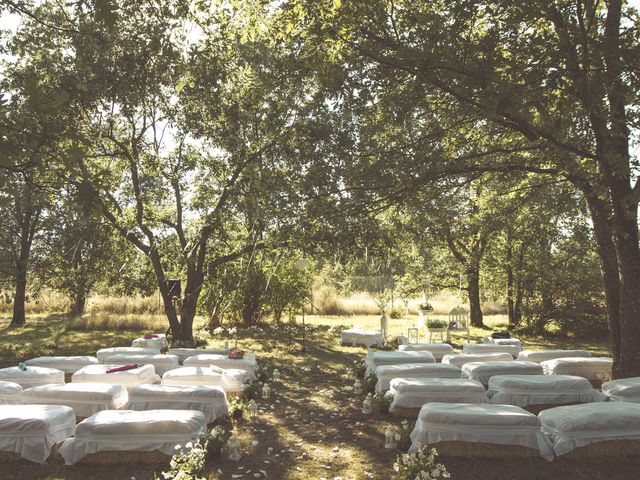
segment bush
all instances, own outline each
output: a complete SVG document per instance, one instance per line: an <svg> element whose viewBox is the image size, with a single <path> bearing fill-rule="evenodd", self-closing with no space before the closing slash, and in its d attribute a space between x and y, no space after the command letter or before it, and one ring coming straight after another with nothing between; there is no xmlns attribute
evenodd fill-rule
<svg viewBox="0 0 640 480"><path fill-rule="evenodd" d="M403 318L404 314L404 310L400 307L396 307L392 309L391 310L389 316L393 319L398 319Z"/></svg>
<svg viewBox="0 0 640 480"><path fill-rule="evenodd" d="M375 391L375 387L378 381L377 377L374 373L370 373L370 374L366 376L362 382L363 390L364 393L374 393Z"/></svg>
<svg viewBox="0 0 640 480"><path fill-rule="evenodd" d="M388 414L392 401L392 397L380 393L376 393L372 399L372 412L374 416L379 417Z"/></svg>

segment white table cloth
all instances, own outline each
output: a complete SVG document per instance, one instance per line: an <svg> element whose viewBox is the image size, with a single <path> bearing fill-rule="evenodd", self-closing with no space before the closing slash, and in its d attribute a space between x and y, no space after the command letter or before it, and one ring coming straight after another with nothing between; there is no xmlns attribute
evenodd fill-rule
<svg viewBox="0 0 640 480"><path fill-rule="evenodd" d="M107 373L108 369L118 367L118 365L107 365L101 364L99 365L91 365L84 367L72 375L72 383L104 383L129 386L143 384L156 383L160 382L160 378L155 372L153 365L143 365L133 369L111 373Z"/></svg>
<svg viewBox="0 0 640 480"><path fill-rule="evenodd" d="M476 380L487 386L490 378L495 375L543 375L543 368L538 364L534 362L514 361L506 361L504 362L491 362L487 363L481 362L476 362L466 363L462 368L462 372L464 377Z"/></svg>
<svg viewBox="0 0 640 480"><path fill-rule="evenodd" d="M158 375L162 376L165 372L179 367L179 358L175 355L170 355L160 354L152 355L130 354L117 354L109 357L108 362L113 365L125 365L129 364L152 365Z"/></svg>
<svg viewBox="0 0 640 480"><path fill-rule="evenodd" d="M438 363L416 363L416 364L382 365L376 368L375 373L378 380L375 389L377 393L382 393L390 388L390 382L395 378L405 377L416 378L461 378L462 372L460 368L453 365Z"/></svg>
<svg viewBox="0 0 640 480"><path fill-rule="evenodd" d="M602 385L602 391L606 396L612 400L617 401L640 403L640 377L632 377L623 379L613 380L606 382Z"/></svg>
<svg viewBox="0 0 640 480"><path fill-rule="evenodd" d="M25 371L16 366L0 369L0 381L12 382L18 384L24 389L34 386L50 384L61 384L65 383L64 372L60 370L51 368L44 367L28 366Z"/></svg>
<svg viewBox="0 0 640 480"><path fill-rule="evenodd" d="M357 327L356 327L341 331L340 343L347 345L362 345L367 347L378 346L383 346L385 342L384 336L382 332L372 331L367 331Z"/></svg>
<svg viewBox="0 0 640 480"><path fill-rule="evenodd" d="M12 382L0 381L0 405L9 404L19 404L19 394L24 390L18 383Z"/></svg>
<svg viewBox="0 0 640 480"><path fill-rule="evenodd" d="M552 360L547 360L540 363L546 375L571 375L580 376L592 381L607 381L611 379L613 361L611 358L603 357L579 358L581 357L569 357L565 358L559 358Z"/></svg>
<svg viewBox="0 0 640 480"><path fill-rule="evenodd" d="M531 361L539 363L548 360L552 360L557 358L578 357L586 358L591 357L591 352L584 350L524 350L519 353L517 358L518 360Z"/></svg>
<svg viewBox="0 0 640 480"><path fill-rule="evenodd" d="M186 359L183 363L185 367L189 366L200 367L208 367L212 365L224 369L236 369L245 370L249 375L252 381L256 380L257 361L254 353L245 352L243 359L230 359L227 355L215 354L202 354L193 356Z"/></svg>
<svg viewBox="0 0 640 480"><path fill-rule="evenodd" d="M382 365L396 365L410 363L435 363L435 357L428 351L406 351L402 352L398 351L369 351L365 359L365 364L366 368L365 375L368 375L376 370L376 368Z"/></svg>
<svg viewBox="0 0 640 480"><path fill-rule="evenodd" d="M183 361L192 356L206 354L223 355L227 355L227 350L223 349L213 349L191 348L170 348L168 353L174 355L178 356L180 363L185 362Z"/></svg>
<svg viewBox="0 0 640 480"><path fill-rule="evenodd" d="M506 353L510 354L515 358L523 348L521 346L511 345L504 345L492 343L491 344L485 343L481 344L465 343L463 346L462 352L468 354L493 353Z"/></svg>
<svg viewBox="0 0 640 480"><path fill-rule="evenodd" d="M454 365L460 367L460 368L467 363L476 362L483 362L485 363L499 361L513 361L513 356L508 353L481 353L477 354L459 354L445 355L442 360L442 363Z"/></svg>
<svg viewBox="0 0 640 480"><path fill-rule="evenodd" d="M96 357L86 356L41 356L36 358L30 359L25 361L26 366L34 366L52 368L60 370L67 374L72 374L81 368L87 365L97 364L99 363Z"/></svg>
<svg viewBox="0 0 640 480"><path fill-rule="evenodd" d="M431 352L434 357L437 361L441 361L444 356L449 354L453 354L454 350L452 346L448 344L444 343L439 344L423 343L417 343L415 344L411 344L399 345L398 350L401 351L427 351Z"/></svg>
<svg viewBox="0 0 640 480"><path fill-rule="evenodd" d="M100 363L107 363L109 358L114 355L120 354L135 355L156 355L161 353L159 349L151 348L129 347L110 347L108 348L104 348L97 351L96 356Z"/></svg>
<svg viewBox="0 0 640 480"><path fill-rule="evenodd" d="M480 383L474 380L459 378L394 378L390 383L390 388L387 394L393 398L389 411L393 413L399 408L419 408L429 402L452 403L489 403L485 389Z"/></svg>
<svg viewBox="0 0 640 480"><path fill-rule="evenodd" d="M245 388L251 384L251 378L245 370L212 368L206 367L183 367L167 372L162 376L162 385L182 385L186 386L201 385L205 385L221 387L227 392L242 392Z"/></svg>

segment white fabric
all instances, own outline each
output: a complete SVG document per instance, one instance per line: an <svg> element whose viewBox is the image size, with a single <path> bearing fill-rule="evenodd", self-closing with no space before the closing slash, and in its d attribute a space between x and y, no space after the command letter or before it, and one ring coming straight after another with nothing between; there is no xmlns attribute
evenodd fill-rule
<svg viewBox="0 0 640 480"><path fill-rule="evenodd" d="M612 358L602 357L583 358L577 357L568 357L566 358L559 358L552 360L547 360L540 363L544 370L544 374L551 375L571 375L580 376L592 381L597 380L605 382L611 378L613 362Z"/></svg>
<svg viewBox="0 0 640 480"><path fill-rule="evenodd" d="M531 361L539 363L548 360L552 360L557 358L576 357L591 357L591 352L584 350L524 350L519 353L517 358L518 360Z"/></svg>
<svg viewBox="0 0 640 480"><path fill-rule="evenodd" d="M140 355L153 355L160 354L160 350L153 348L127 347L111 347L109 348L104 348L97 351L96 356L100 363L104 363L108 362L109 357L117 354Z"/></svg>
<svg viewBox="0 0 640 480"><path fill-rule="evenodd" d="M72 375L71 381L75 383L103 383L130 386L135 385L160 382L160 378L155 372L153 365L144 365L129 370L111 373L107 373L108 369L120 366L118 365L106 365L100 364L98 365L91 365L84 367Z"/></svg>
<svg viewBox="0 0 640 480"><path fill-rule="evenodd" d="M342 330L340 340L342 344L355 345L363 345L367 347L376 346L383 346L385 342L384 336L382 332L364 330L358 327L354 327L343 331Z"/></svg>
<svg viewBox="0 0 640 480"><path fill-rule="evenodd" d="M490 344L482 343L484 344L477 344L465 343L461 352L470 354L489 353L506 353L510 354L514 357L516 357L522 349L521 344L520 346L514 345L504 345L492 343Z"/></svg>
<svg viewBox="0 0 640 480"><path fill-rule="evenodd" d="M516 338L498 338L494 339L493 337L489 336L483 336L483 344L509 345L516 346L522 348L522 344L520 340Z"/></svg>
<svg viewBox="0 0 640 480"><path fill-rule="evenodd" d="M11 404L19 404L19 394L23 391L22 386L14 382L0 381L0 405Z"/></svg>
<svg viewBox="0 0 640 480"><path fill-rule="evenodd" d="M414 364L383 365L376 368L375 373L378 380L375 388L376 392L381 393L389 389L391 380L395 378L403 377L420 378L460 378L462 375L461 369L453 365L437 363L430 364L428 363L418 363Z"/></svg>
<svg viewBox="0 0 640 480"><path fill-rule="evenodd" d="M101 383L69 383L60 385L46 385L30 388L22 392L19 399L25 404L40 404L64 405L72 408L78 417L88 417L102 410L122 409L127 401L127 391L124 386Z"/></svg>
<svg viewBox="0 0 640 480"><path fill-rule="evenodd" d="M156 373L161 376L167 371L174 369L179 367L179 358L175 355L167 355L161 354L151 355L129 354L115 354L117 355L110 356L108 360L110 364L119 365L135 364L144 365L153 365Z"/></svg>
<svg viewBox="0 0 640 480"><path fill-rule="evenodd" d="M205 385L222 387L227 392L241 392L252 382L246 370L224 369L216 371L206 367L182 367L167 372L162 376L162 385L183 385L187 386L196 385Z"/></svg>
<svg viewBox="0 0 640 480"><path fill-rule="evenodd" d="M485 389L480 383L474 380L458 378L396 378L391 381L388 395L394 398L388 411L393 412L398 408L418 408L427 403L431 402L454 403L489 403Z"/></svg>
<svg viewBox="0 0 640 480"><path fill-rule="evenodd" d="M34 386L49 384L56 384L65 383L64 372L57 369L43 367L29 366L23 371L16 366L0 369L0 381L12 382L18 384L24 389Z"/></svg>
<svg viewBox="0 0 640 480"><path fill-rule="evenodd" d="M38 463L44 463L50 454L52 446L72 436L75 430L75 416L73 410L69 407L53 405L1 405L0 410L0 451L12 452L17 453L23 458Z"/></svg>
<svg viewBox="0 0 640 480"><path fill-rule="evenodd" d="M161 351L169 349L169 345L165 334L155 334L156 336L152 338L148 339L141 337L137 338L132 341L132 347L145 348L156 349Z"/></svg>
<svg viewBox="0 0 640 480"><path fill-rule="evenodd" d="M229 404L225 392L222 387L208 386L201 385L193 386L153 385L132 386L129 390L129 399L125 408L131 410L175 409L180 410L194 410L203 412L207 423L212 423L218 418L228 414Z"/></svg>
<svg viewBox="0 0 640 480"><path fill-rule="evenodd" d="M168 455L175 453L175 446L197 439L206 433L206 421L203 413L190 410L157 410L141 411L119 410L104 410L78 424L74 438L65 440L59 451L67 465L73 465L89 454L104 451L151 451L158 450Z"/></svg>
<svg viewBox="0 0 640 480"><path fill-rule="evenodd" d="M441 361L444 356L448 354L451 354L455 351L451 345L445 343L441 344L421 343L412 344L399 345L398 350L401 351L427 351L431 352L434 357L437 361Z"/></svg>
<svg viewBox="0 0 640 480"><path fill-rule="evenodd" d="M640 377L632 377L623 379L613 380L604 383L601 388L603 393L612 400L637 403L640 403Z"/></svg>
<svg viewBox="0 0 640 480"><path fill-rule="evenodd" d="M553 457L550 440L542 433L539 418L519 407L508 405L446 403L427 403L421 408L418 420L411 435L412 444L409 453L415 452L418 443L431 445L437 447L437 443L445 441L456 441L505 445L518 445L539 450L542 457L551 462Z"/></svg>
<svg viewBox="0 0 640 480"><path fill-rule="evenodd" d="M499 361L513 361L513 356L508 353L480 353L478 354L459 354L445 355L442 360L442 363L455 365L461 368L467 363L474 362L486 362L484 363Z"/></svg>
<svg viewBox="0 0 640 480"><path fill-rule="evenodd" d="M507 404L521 406L545 404L579 403L586 403L605 400L607 398L592 387L591 383L583 377L563 375L496 375L489 379L488 395L493 404Z"/></svg>
<svg viewBox="0 0 640 480"><path fill-rule="evenodd" d="M515 361L501 361L499 362L491 362L487 363L481 362L476 362L466 363L462 368L462 372L464 377L476 380L486 386L493 375L543 375L543 370L541 365L533 362Z"/></svg>
<svg viewBox="0 0 640 480"><path fill-rule="evenodd" d="M24 362L28 366L34 366L52 368L60 370L67 374L72 374L84 366L99 363L96 357L86 356L41 356L36 358L30 359Z"/></svg>
<svg viewBox="0 0 640 480"><path fill-rule="evenodd" d="M554 452L559 456L570 452L575 449L592 443L613 440L640 440L640 404L617 402L602 402L558 407L542 411L539 415L543 430L553 441Z"/></svg>
<svg viewBox="0 0 640 480"><path fill-rule="evenodd" d="M245 370L249 375L252 381L257 380L256 372L257 366L257 362L254 354L245 352L243 359L232 359L227 356L229 355L213 354L202 354L193 356L186 359L183 363L184 366L194 366L205 367L213 365L223 369L236 369Z"/></svg>
<svg viewBox="0 0 640 480"><path fill-rule="evenodd" d="M376 368L382 365L394 365L410 363L435 363L435 359L431 352L427 351L406 351L402 352L398 351L376 351L378 352L369 351L365 360L366 370L365 375L368 375L376 370Z"/></svg>
<svg viewBox="0 0 640 480"><path fill-rule="evenodd" d="M168 353L173 355L177 355L181 363L188 358L192 356L204 354L214 354L227 355L227 350L223 349L211 349L189 348L170 348Z"/></svg>

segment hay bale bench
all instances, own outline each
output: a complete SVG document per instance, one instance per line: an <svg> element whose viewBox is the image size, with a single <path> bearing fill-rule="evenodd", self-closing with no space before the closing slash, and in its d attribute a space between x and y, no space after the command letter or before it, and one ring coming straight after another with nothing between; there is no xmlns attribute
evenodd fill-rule
<svg viewBox="0 0 640 480"><path fill-rule="evenodd" d="M0 405L20 404L19 396L23 389L18 383L12 382L0 381Z"/></svg>
<svg viewBox="0 0 640 480"><path fill-rule="evenodd" d="M257 379L256 375L257 365L255 354L246 352L243 358L237 359L230 358L226 355L218 354L201 354L190 357L184 360L183 365L186 367L207 367L212 365L224 369L236 369L245 370L253 381Z"/></svg>
<svg viewBox="0 0 640 480"><path fill-rule="evenodd" d="M169 344L166 337L166 334L152 334L151 338L139 337L133 340L131 345L132 347L145 348L156 349L160 351L165 351L169 349Z"/></svg>
<svg viewBox="0 0 640 480"><path fill-rule="evenodd" d="M109 364L116 365L138 364L141 365L152 365L158 375L162 376L165 372L179 367L179 360L176 355L154 354L156 355L144 354L117 354L109 357L108 360Z"/></svg>
<svg viewBox="0 0 640 480"><path fill-rule="evenodd" d="M231 369L225 369L206 367L182 367L177 369L166 372L162 378L162 385L196 386L201 385L220 387L227 393L241 393L251 382L250 376L245 370Z"/></svg>
<svg viewBox="0 0 640 480"><path fill-rule="evenodd" d="M424 404L432 402L449 403L466 403L470 404L489 403L485 389L480 383L474 380L459 378L394 378L390 384L390 389L387 395L392 401L389 411L397 415L414 417L418 416L421 408Z"/></svg>
<svg viewBox="0 0 640 480"><path fill-rule="evenodd" d="M531 412L536 414L545 409L564 405L602 401L607 398L595 389L588 380L582 377L565 375L495 375L489 379L487 395L493 404L506 404L520 406Z"/></svg>
<svg viewBox="0 0 640 480"><path fill-rule="evenodd" d="M159 409L180 410L194 410L203 412L207 424L211 424L219 418L227 415L229 410L229 403L223 387L202 385L185 386L169 385L142 385L130 387L126 409L139 411Z"/></svg>
<svg viewBox="0 0 640 480"><path fill-rule="evenodd" d="M401 351L427 351L431 352L434 357L436 361L441 361L444 356L449 354L453 354L454 350L452 346L448 344L444 343L435 344L427 343L418 343L414 344L399 345L398 350Z"/></svg>
<svg viewBox="0 0 640 480"><path fill-rule="evenodd" d="M524 350L519 353L517 358L518 360L529 361L540 363L547 360L552 360L558 358L576 357L585 358L591 357L591 352L584 350Z"/></svg>
<svg viewBox="0 0 640 480"><path fill-rule="evenodd" d="M65 384L65 375L63 371L51 368L31 366L23 370L17 367L9 367L0 369L0 381L10 382L19 384L24 389L36 386L50 384Z"/></svg>
<svg viewBox="0 0 640 480"><path fill-rule="evenodd" d="M122 385L115 385L103 383L67 383L69 384L46 385L34 387L24 390L20 396L20 401L25 404L40 404L63 405L72 408L77 419L83 419L103 410L123 409L127 401L127 389Z"/></svg>
<svg viewBox="0 0 640 480"><path fill-rule="evenodd" d="M613 362L612 358L604 357L593 357L589 358L573 357L567 357L565 358L558 358L551 360L547 360L540 363L546 375L571 375L583 377L590 381L595 388L599 388L605 382L611 379Z"/></svg>
<svg viewBox="0 0 640 480"><path fill-rule="evenodd" d="M427 351L369 351L364 361L366 368L365 375L375 372L376 368L382 365L396 365L412 363L436 363L434 357L431 352Z"/></svg>
<svg viewBox="0 0 640 480"><path fill-rule="evenodd" d="M540 456L548 460L553 460L551 443L541 430L538 417L518 407L509 405L445 403L437 403L432 402L424 405L421 409L414 429L411 434L412 444L408 452L415 452L419 443L423 445L427 444L436 448L441 456L483 458L527 457Z"/></svg>
<svg viewBox="0 0 640 480"><path fill-rule="evenodd" d="M543 369L541 365L533 362L515 361L505 361L503 362L491 362L487 363L481 362L474 362L466 363L462 368L463 377L479 381L484 387L488 386L490 378L496 375L543 375Z"/></svg>
<svg viewBox="0 0 640 480"><path fill-rule="evenodd" d="M87 365L99 364L98 358L90 356L41 356L32 359L26 360L25 363L28 366L34 366L52 368L63 371L65 375L65 381L70 381L71 375L81 368Z"/></svg>
<svg viewBox="0 0 640 480"><path fill-rule="evenodd" d="M637 403L640 403L640 377L632 377L628 378L608 381L602 384L602 391L610 400L617 401Z"/></svg>
<svg viewBox="0 0 640 480"><path fill-rule="evenodd" d="M72 383L102 383L128 386L153 383L159 383L160 379L152 365L142 365L129 370L107 373L109 369L118 367L118 365L107 365L102 364L98 365L89 365L79 370L72 375Z"/></svg>
<svg viewBox="0 0 640 480"><path fill-rule="evenodd" d="M168 352L169 354L178 356L179 360L181 364L188 358L192 356L204 354L227 355L227 349L212 349L190 348L170 348Z"/></svg>
<svg viewBox="0 0 640 480"><path fill-rule="evenodd" d="M490 336L483 336L483 344L507 345L519 347L522 351L522 343L519 339L515 338L494 338Z"/></svg>
<svg viewBox="0 0 640 480"><path fill-rule="evenodd" d="M110 347L101 349L96 352L96 357L100 363L108 363L109 357L119 354L134 355L156 355L161 353L159 349L152 348L130 347Z"/></svg>
<svg viewBox="0 0 640 480"><path fill-rule="evenodd" d="M49 405L0 405L0 461L13 461L24 459L37 463L44 463L55 456L58 444L74 435L76 420L73 410L67 406Z"/></svg>
<svg viewBox="0 0 640 480"><path fill-rule="evenodd" d="M390 389L390 382L395 378L403 377L420 378L461 378L462 372L460 368L453 365L437 363L414 363L416 364L383 365L376 368L375 373L378 380L375 389L378 394Z"/></svg>
<svg viewBox="0 0 640 480"><path fill-rule="evenodd" d="M457 354L445 355L442 360L442 364L449 364L461 367L467 363L476 362L483 362L485 363L497 361L513 361L513 356L508 353L489 353L467 354Z"/></svg>
<svg viewBox="0 0 640 480"><path fill-rule="evenodd" d="M207 433L204 413L190 410L156 410L142 411L120 410L105 410L97 413L77 425L74 438L65 440L59 450L67 465L73 465L79 462L101 464L150 463L167 462L175 452L176 446L196 440Z"/></svg>
<svg viewBox="0 0 640 480"><path fill-rule="evenodd" d="M601 402L578 405L558 407L542 411L539 415L543 430L552 440L555 454L564 458L585 459L594 459L611 458L640 455L640 404L617 402Z"/></svg>
<svg viewBox="0 0 640 480"><path fill-rule="evenodd" d="M478 344L468 343L463 344L462 353L470 354L491 353L505 353L510 354L514 359L522 349L522 346L505 344L487 343Z"/></svg>
<svg viewBox="0 0 640 480"><path fill-rule="evenodd" d="M340 337L340 345L348 345L355 346L359 345L367 347L378 346L384 346L385 340L383 333L376 331L367 331L355 326L354 328L343 330Z"/></svg>

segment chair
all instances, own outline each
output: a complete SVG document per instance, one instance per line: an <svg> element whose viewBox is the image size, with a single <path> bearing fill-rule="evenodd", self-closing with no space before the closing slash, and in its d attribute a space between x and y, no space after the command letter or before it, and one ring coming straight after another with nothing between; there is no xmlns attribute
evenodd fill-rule
<svg viewBox="0 0 640 480"><path fill-rule="evenodd" d="M469 318L467 310L462 307L458 306L449 312L449 325L455 322L456 327L447 329L447 342L450 342L450 332L466 332L467 340L467 344L470 340L470 335Z"/></svg>

